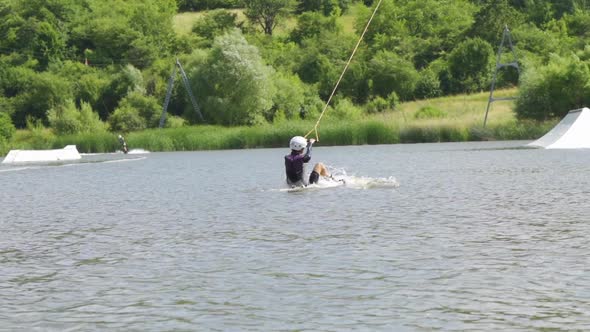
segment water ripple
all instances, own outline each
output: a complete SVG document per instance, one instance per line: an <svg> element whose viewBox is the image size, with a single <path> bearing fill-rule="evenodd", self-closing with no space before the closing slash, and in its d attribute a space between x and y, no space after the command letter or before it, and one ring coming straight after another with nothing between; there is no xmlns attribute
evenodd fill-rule
<svg viewBox="0 0 590 332"><path fill-rule="evenodd" d="M278 150L267 150L152 154L135 163L89 163L81 167L38 167L0 174L1 193L0 228L0 319L7 330L131 330L154 331L168 330L245 331L276 330L340 331L345 330L397 331L436 330L588 330L590 326L590 268L586 249L590 234L586 200L589 184L590 156L573 152L566 154L557 151L472 149L489 143L455 145L393 146L345 147L313 150L353 174L366 174L375 179L399 179L399 186L369 190L332 189L285 193L267 188L278 188L282 182L280 164L265 169L259 161L274 158ZM244 179L244 169L253 171Z"/></svg>

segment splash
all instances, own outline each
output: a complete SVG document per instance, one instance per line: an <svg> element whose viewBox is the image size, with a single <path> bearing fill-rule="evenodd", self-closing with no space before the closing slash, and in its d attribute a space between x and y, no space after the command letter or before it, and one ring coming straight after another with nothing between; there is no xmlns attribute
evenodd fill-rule
<svg viewBox="0 0 590 332"><path fill-rule="evenodd" d="M384 188L395 188L399 187L399 182L393 176L387 177L381 177L375 178L371 177L363 176L348 175L344 169L335 168L331 166L327 166L331 174L331 178L323 178L320 182L324 180L333 182L334 181L340 182L344 186L348 188L359 189Z"/></svg>
<svg viewBox="0 0 590 332"><path fill-rule="evenodd" d="M150 152L150 151L142 149L132 149L127 153L130 154L149 154Z"/></svg>
<svg viewBox="0 0 590 332"><path fill-rule="evenodd" d="M348 175L344 169L335 168L331 166L327 166L331 176L327 177L320 177L318 183L309 185L305 187L298 187L281 189L280 191L295 192L309 190L315 190L340 187L354 189L362 189L360 190L379 188L395 188L399 187L399 183L393 176L376 178L363 176Z"/></svg>

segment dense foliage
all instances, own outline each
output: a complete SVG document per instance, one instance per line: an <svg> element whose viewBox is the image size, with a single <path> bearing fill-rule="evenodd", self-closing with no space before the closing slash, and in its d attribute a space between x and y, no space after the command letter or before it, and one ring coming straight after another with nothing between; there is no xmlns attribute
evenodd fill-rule
<svg viewBox="0 0 590 332"><path fill-rule="evenodd" d="M157 127L169 79L177 57L182 63L206 123L230 126L278 122L317 116L328 98L377 1L323 0L56 0L0 0L0 125L4 141L10 138L13 126L23 128L32 123L39 127L48 126L58 135L106 131L124 132ZM497 48L505 25L509 25L522 70L520 96L515 107L519 118L544 119L561 116L570 109L588 105L590 80L588 65L590 58L590 3L580 0L384 0L330 106L333 117L355 119L362 113L378 113L394 110L398 102L488 89L494 69ZM196 115L189 96L177 75L170 101L167 126L174 127L203 122ZM173 19L179 12L216 9L202 14L187 35L174 32ZM498 87L518 84L518 73L508 70L498 76ZM432 111L424 111L425 116L434 117ZM231 12L227 8L241 8Z"/></svg>

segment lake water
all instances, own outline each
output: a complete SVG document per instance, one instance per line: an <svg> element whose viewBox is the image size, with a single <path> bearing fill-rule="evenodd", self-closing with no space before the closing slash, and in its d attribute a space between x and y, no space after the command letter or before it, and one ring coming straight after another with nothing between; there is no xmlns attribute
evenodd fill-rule
<svg viewBox="0 0 590 332"><path fill-rule="evenodd" d="M334 331L357 330L383 331L478 330L590 330L590 151L521 149L526 141L332 147L314 147L312 162L324 161L350 182L343 186L285 191L282 158L288 149L270 149L84 156L82 162L68 165L0 166L0 330L42 331L91 330L177 331L181 330L220 331Z"/></svg>

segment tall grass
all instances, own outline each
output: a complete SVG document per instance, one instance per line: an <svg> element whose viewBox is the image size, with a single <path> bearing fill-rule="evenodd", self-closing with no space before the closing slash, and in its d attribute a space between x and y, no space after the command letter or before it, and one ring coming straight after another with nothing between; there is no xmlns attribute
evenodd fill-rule
<svg viewBox="0 0 590 332"><path fill-rule="evenodd" d="M406 125L384 121L380 119L368 119L354 122L345 121L328 123L319 127L319 140L323 146L348 145L381 144L500 140L535 139L541 136L554 126L556 121L541 123L512 121L501 124L491 125L485 128L479 125L473 126L466 126L460 123L444 123L424 125ZM139 148L151 151L183 151L256 148L271 147L285 147L292 136L303 135L313 128L314 122L294 121L276 125L267 125L252 127L197 126L176 128L153 129L130 133L125 137L130 149ZM60 136L46 134L42 140L29 134L19 134L20 141L11 148L32 149L62 148L67 145L75 144L80 152L93 153L112 152L120 148L116 135L112 133L102 132ZM309 137L316 137L314 132Z"/></svg>
<svg viewBox="0 0 590 332"><path fill-rule="evenodd" d="M489 113L487 128L482 126L488 93L447 97L403 103L394 111L368 116L361 120L338 120L328 117L318 127L319 140L323 146L346 145L444 142L535 139L540 137L550 130L560 119L544 122L516 121L510 103L497 103ZM129 148L140 148L152 151L182 151L255 148L270 147L286 147L291 136L304 135L315 126L315 119L307 121L296 120L250 127L228 127L208 125L175 128L153 129L129 133L126 137ZM89 133L64 136L56 136L48 129L36 128L29 130L18 130L9 148L35 149L62 148L66 145L75 144L80 152L95 153L116 151L120 148L116 134L107 132ZM433 107L445 112L445 118L417 118L413 116L424 107ZM500 95L514 95L516 90L500 91ZM5 153L6 145L0 152ZM315 131L310 136L315 137Z"/></svg>

